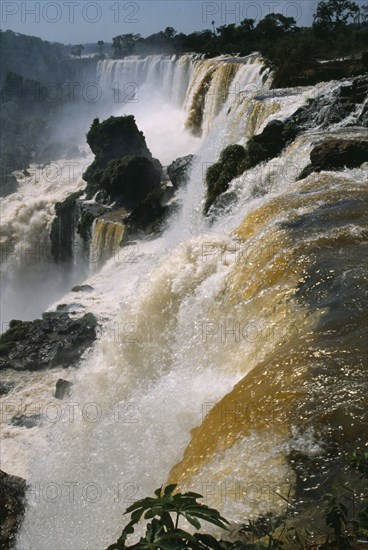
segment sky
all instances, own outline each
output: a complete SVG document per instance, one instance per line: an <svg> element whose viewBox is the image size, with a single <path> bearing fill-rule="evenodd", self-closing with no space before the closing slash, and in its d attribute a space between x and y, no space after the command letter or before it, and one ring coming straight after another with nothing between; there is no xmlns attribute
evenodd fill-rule
<svg viewBox="0 0 368 550"><path fill-rule="evenodd" d="M177 31L186 33L211 27L211 21L215 21L216 26L233 23L238 23L245 18L259 19L271 12L281 12L298 20L299 25L309 25L312 21L312 15L317 3L313 0L238 0L234 1L168 0L101 0L97 1L81 0L1 0L1 29L8 29L25 34L38 36L46 40L67 43L80 43L95 42L99 40L109 41L118 34L137 33L146 36L170 26L174 27Z"/></svg>
<svg viewBox="0 0 368 550"><path fill-rule="evenodd" d="M1 30L9 29L21 33L40 37L45 40L70 44L96 42L100 40L111 42L112 37L118 34L137 33L146 36L172 26L179 32L187 33L212 27L210 22L215 21L216 26L233 23L238 23L245 18L260 19L269 13L275 12L294 17L299 26L310 26L318 2L314 0L246 0L207 1L195 0L38 0L0 0L1 12Z"/></svg>

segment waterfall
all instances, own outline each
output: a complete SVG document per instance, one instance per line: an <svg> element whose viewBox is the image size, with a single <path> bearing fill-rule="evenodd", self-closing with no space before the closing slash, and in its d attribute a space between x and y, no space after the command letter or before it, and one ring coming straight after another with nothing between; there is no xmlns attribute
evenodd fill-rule
<svg viewBox="0 0 368 550"><path fill-rule="evenodd" d="M90 263L94 269L98 269L111 257L118 253L124 233L124 225L121 223L103 219L101 216L94 221L92 231L92 238L90 248Z"/></svg>
<svg viewBox="0 0 368 550"><path fill-rule="evenodd" d="M98 63L97 73L102 89L114 89L133 94L131 100L134 100L134 94L139 92L141 87L147 87L149 93L161 94L164 98L171 101L177 106L181 106L184 100L187 88L189 84L193 70L195 57L194 55L172 56L148 56L142 59L137 56L128 57L122 60L105 60Z"/></svg>
<svg viewBox="0 0 368 550"><path fill-rule="evenodd" d="M270 76L257 54L244 58L197 59L190 55L181 58L156 56L99 62L99 74L105 88L134 82L142 92L142 104L131 104L146 115L161 102L163 114L171 101L181 115L180 133L196 129L197 156L188 185L178 191L178 208L162 236L132 244L128 254L115 254L124 235L124 226L102 218L94 224L92 250L110 250L114 255L86 281L94 290L78 297L79 305L98 315L102 323L100 337L78 368L71 367L68 374L75 381L70 401L57 402L48 395L41 397L43 424L31 430L35 449L29 468L28 508L16 543L17 550L88 549L104 548L118 538L125 520L121 513L133 502L169 480L204 494L206 503L217 506L237 527L263 513L284 511L284 501L275 497L275 491L286 496L295 490L295 473L288 458L293 451L312 459L325 451L324 437L332 429L347 443L350 437L364 439L366 424L358 406L368 388L364 367L362 323L364 296L364 272L360 260L366 252L363 203L367 198L367 173L362 169L315 173L304 179L299 179L315 143L324 138L362 139L363 128L330 125L304 132L277 157L252 169L232 181L224 196L224 206L211 222L203 217L204 172L228 143L244 143L274 118L285 119L310 99L333 95L337 82L299 89L270 90ZM14 456L19 432L6 425ZM19 440L19 468L24 470L23 457L24 438ZM156 86L157 103L143 104ZM169 117L161 119L160 133L170 126ZM40 388L42 381L30 378L29 384ZM61 302L69 303L76 298L68 294Z"/></svg>
<svg viewBox="0 0 368 550"><path fill-rule="evenodd" d="M4 293L2 300L2 318L4 323L16 318L26 320L40 316L47 306L70 288L83 275L82 261L74 270L62 273L53 256L51 247L50 234L55 215L55 204L61 202L78 189L82 190L85 184L80 176L88 165L88 159L69 159L50 163L44 166L33 165L29 168L27 177L22 173L17 173L19 187L16 192L0 200L1 216L1 228L0 233L2 289Z"/></svg>

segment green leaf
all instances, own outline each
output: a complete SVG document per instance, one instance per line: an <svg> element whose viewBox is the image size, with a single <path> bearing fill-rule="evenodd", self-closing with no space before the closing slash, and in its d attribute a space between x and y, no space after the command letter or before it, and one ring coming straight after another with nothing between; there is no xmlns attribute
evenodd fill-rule
<svg viewBox="0 0 368 550"><path fill-rule="evenodd" d="M177 486L177 484L170 484L166 486L164 490L164 495L168 495L173 493Z"/></svg>
<svg viewBox="0 0 368 550"><path fill-rule="evenodd" d="M182 514L189 523L197 529L200 529L201 527L201 525L199 521L194 517L186 513L184 513Z"/></svg>

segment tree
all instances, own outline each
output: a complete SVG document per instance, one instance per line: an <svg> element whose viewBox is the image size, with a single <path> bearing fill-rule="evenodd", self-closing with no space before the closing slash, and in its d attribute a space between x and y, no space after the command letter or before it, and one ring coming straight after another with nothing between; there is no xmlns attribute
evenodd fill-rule
<svg viewBox="0 0 368 550"><path fill-rule="evenodd" d="M165 37L170 40L172 40L177 33L177 31L172 27L166 27L164 33Z"/></svg>
<svg viewBox="0 0 368 550"><path fill-rule="evenodd" d="M246 18L240 22L240 28L242 32L249 33L254 29L255 20L254 19Z"/></svg>
<svg viewBox="0 0 368 550"><path fill-rule="evenodd" d="M80 44L72 47L71 51L71 55L79 57L81 57L82 53L83 49L84 51L84 46L81 44Z"/></svg>
<svg viewBox="0 0 368 550"><path fill-rule="evenodd" d="M99 52L102 55L103 52L104 42L105 41L99 40L97 44L98 44Z"/></svg>
<svg viewBox="0 0 368 550"><path fill-rule="evenodd" d="M277 13L270 13L263 18L258 24L256 28L257 31L260 35L269 40L274 40L282 36L287 33L294 31L296 28L296 20L292 17L287 17L281 14Z"/></svg>
<svg viewBox="0 0 368 550"><path fill-rule="evenodd" d="M353 0L322 0L318 5L314 17L314 26L321 26L329 30L334 30L347 25L349 18L353 17L359 13L359 7Z"/></svg>
<svg viewBox="0 0 368 550"><path fill-rule="evenodd" d="M129 34L119 35L113 38L112 48L114 51L114 57L118 58L132 54L135 48L136 42L141 38L140 34L127 33Z"/></svg>

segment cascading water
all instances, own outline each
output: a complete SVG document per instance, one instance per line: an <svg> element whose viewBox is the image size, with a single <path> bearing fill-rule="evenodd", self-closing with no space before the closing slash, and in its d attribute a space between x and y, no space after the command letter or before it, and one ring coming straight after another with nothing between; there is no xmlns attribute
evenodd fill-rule
<svg viewBox="0 0 368 550"><path fill-rule="evenodd" d="M364 228L360 213L368 176L361 168L338 173L323 172L298 181L315 141L336 134L332 131L305 132L277 158L246 172L231 183L227 194L233 198L211 223L202 217L205 167L217 160L221 148L232 142L245 143L247 137L260 130L271 118L285 118L309 98L327 91L337 83L306 89L271 92L257 55L243 61L212 61L187 59L178 62L190 67L191 76L185 103L191 121L194 98L200 103L196 125L204 135L188 185L179 191L180 208L161 237L140 244L127 255L114 256L89 280L95 291L79 299L84 306L105 318L99 340L72 375L75 383L71 400L56 404L45 420L34 436L36 451L29 471L28 509L17 542L17 549L71 550L104 548L118 537L122 526L122 511L133 501L148 494L169 479L204 494L207 503L216 505L238 526L248 517L283 509L283 500L274 498L274 490L282 493L285 487L292 487L296 477L286 457L294 450L311 457L323 451L323 428L348 430L349 419L355 423L355 436L363 434L364 423L358 414L342 418L340 411L362 395L367 385L360 359L361 346L360 319L348 310L350 337L346 332L345 298L350 296L359 313L363 298L363 274L352 246L364 247ZM101 62L99 71L106 84L119 79L118 71L132 71L140 85L145 86L144 70L171 84L178 76L174 59L157 59ZM339 129L340 135L358 140L363 135L360 128ZM341 289L331 298L331 280ZM337 351L339 337L344 339L344 350ZM164 62L166 79L162 79L160 64ZM235 82L237 93L230 95Z"/></svg>
<svg viewBox="0 0 368 550"><path fill-rule="evenodd" d="M94 269L101 267L111 256L113 256L119 252L124 233L124 225L121 223L103 219L104 218L99 218L94 221L92 232L92 238L90 250L90 262Z"/></svg>
<svg viewBox="0 0 368 550"><path fill-rule="evenodd" d="M64 271L56 264L51 251L50 233L52 222L55 216L55 204L63 200L72 192L83 188L85 184L81 177L84 170L89 165L88 158L57 161L44 166L32 166L27 175L18 172L19 189L14 193L1 199L1 232L0 237L1 249L2 303L2 318L5 323L13 319L32 319L40 315L50 303L62 295L85 274L82 263L71 271Z"/></svg>

